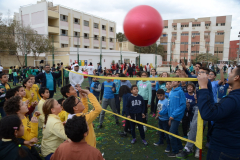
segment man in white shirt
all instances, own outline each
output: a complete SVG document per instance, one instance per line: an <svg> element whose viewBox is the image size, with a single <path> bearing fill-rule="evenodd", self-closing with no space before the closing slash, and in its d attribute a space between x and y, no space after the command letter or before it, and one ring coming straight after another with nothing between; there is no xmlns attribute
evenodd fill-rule
<svg viewBox="0 0 240 160"><path fill-rule="evenodd" d="M230 72L231 74L232 68L229 64L228 69L228 76L229 74Z"/></svg>
<svg viewBox="0 0 240 160"><path fill-rule="evenodd" d="M90 62L89 66L86 67L85 72L88 72L88 75L95 75L95 69L93 65L92 66L92 62ZM92 81L92 77L88 77L89 85L90 88Z"/></svg>
<svg viewBox="0 0 240 160"><path fill-rule="evenodd" d="M76 85L80 85L81 87L81 85L84 80L84 76L82 75L77 74L70 72L69 73L69 77L70 83L75 89ZM78 73L82 73L83 72L79 69L79 65L77 64L74 65L74 70L71 70Z"/></svg>
<svg viewBox="0 0 240 160"><path fill-rule="evenodd" d="M0 66L0 74L4 73L3 72L3 68L1 64Z"/></svg>

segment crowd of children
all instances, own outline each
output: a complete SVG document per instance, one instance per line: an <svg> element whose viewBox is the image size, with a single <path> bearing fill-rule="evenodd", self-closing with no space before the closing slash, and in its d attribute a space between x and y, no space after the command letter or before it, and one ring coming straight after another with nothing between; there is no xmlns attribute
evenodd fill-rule
<svg viewBox="0 0 240 160"><path fill-rule="evenodd" d="M96 138L92 122L99 116L99 128L103 127L105 112L102 108L106 110L109 105L114 113L121 114L126 117L146 124L148 123L149 112L158 122L159 128L174 134L179 135L179 126L182 122L182 129L184 137L187 138L191 122L195 112L194 107L197 102L197 91L196 84L190 82L176 81L164 81L146 80L149 76L149 72L144 71L135 73L137 77L145 78L144 80L138 81L133 85L127 80L107 79L101 84L95 76L91 82L89 90L82 89L79 85L74 87L70 84L64 85L61 89L61 94L65 97L58 100L53 99L49 99L50 94L48 88L43 87L39 89L38 85L35 82L35 74L29 74L23 81L22 86L18 86L12 89L8 83L8 77L3 72L0 76L0 113L2 118L0 122L0 159L41 159L35 145L36 144L39 130L43 133L41 144L41 155L47 160L64 159L77 156L80 159L82 153L90 159L103 159L102 155L96 148ZM162 132L157 132L159 135L159 141L152 144L156 146L163 145L166 138L167 147L165 150L169 157L174 157L184 149L181 140ZM219 102L227 93L229 86L224 78L222 69L223 65L219 65L219 69L221 73L221 81L215 81L217 74L213 71L209 71L209 79L212 84L213 95L215 103ZM132 136L131 144L136 144L135 122L124 120L124 131L119 133L121 137L126 137L129 132ZM146 126L137 123L140 136L144 145L149 145L145 139ZM150 77L158 77L154 68L152 68ZM124 73L116 73L114 77L127 77ZM167 72L163 72L159 77L171 77ZM89 112L88 103L88 99L94 108ZM116 125L119 125L119 117L114 114ZM113 76L110 72L105 75L109 78ZM123 101L122 114L121 112L120 101ZM177 77L184 75L178 70ZM5 147L9 147L12 149L6 151ZM13 79L15 74L13 70ZM70 147L76 149L69 149Z"/></svg>

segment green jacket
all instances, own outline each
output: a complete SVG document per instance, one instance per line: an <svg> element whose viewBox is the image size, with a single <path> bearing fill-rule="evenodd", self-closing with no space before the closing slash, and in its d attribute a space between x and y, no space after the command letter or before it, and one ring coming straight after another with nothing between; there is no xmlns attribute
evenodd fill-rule
<svg viewBox="0 0 240 160"><path fill-rule="evenodd" d="M138 94L142 96L144 100L148 100L148 105L151 105L152 92L152 88L151 83L150 81L142 82L144 81L139 81L137 84L139 92L138 90Z"/></svg>
<svg viewBox="0 0 240 160"><path fill-rule="evenodd" d="M65 70L64 71L64 77L67 78L69 77L69 71Z"/></svg>

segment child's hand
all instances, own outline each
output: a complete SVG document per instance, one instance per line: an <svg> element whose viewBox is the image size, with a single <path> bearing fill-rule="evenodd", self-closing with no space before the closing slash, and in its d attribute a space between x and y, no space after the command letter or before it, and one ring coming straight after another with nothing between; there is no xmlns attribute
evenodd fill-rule
<svg viewBox="0 0 240 160"><path fill-rule="evenodd" d="M0 92L3 93L4 93L5 89L3 87L1 90L0 88Z"/></svg>
<svg viewBox="0 0 240 160"><path fill-rule="evenodd" d="M142 113L142 118L145 118L146 117L145 114Z"/></svg>
<svg viewBox="0 0 240 160"><path fill-rule="evenodd" d="M150 108L151 107L148 103L147 107Z"/></svg>
<svg viewBox="0 0 240 160"><path fill-rule="evenodd" d="M32 107L36 107L38 103L36 100L35 102L33 102L31 103Z"/></svg>
<svg viewBox="0 0 240 160"><path fill-rule="evenodd" d="M115 92L115 87L112 87L112 91Z"/></svg>
<svg viewBox="0 0 240 160"><path fill-rule="evenodd" d="M38 123L38 121L37 117L32 116L34 117L31 118L31 122L34 123Z"/></svg>
<svg viewBox="0 0 240 160"><path fill-rule="evenodd" d="M130 119L131 119L131 118L130 114L129 116L126 117Z"/></svg>
<svg viewBox="0 0 240 160"><path fill-rule="evenodd" d="M92 90L94 90L94 87L92 87Z"/></svg>
<svg viewBox="0 0 240 160"><path fill-rule="evenodd" d="M186 105L188 111L190 108L190 103L187 102Z"/></svg>
<svg viewBox="0 0 240 160"><path fill-rule="evenodd" d="M31 97L33 98L34 94L35 93L31 93Z"/></svg>
<svg viewBox="0 0 240 160"><path fill-rule="evenodd" d="M34 138L33 138L29 141L24 141L24 144L27 145L32 146L39 141L38 140L35 136Z"/></svg>
<svg viewBox="0 0 240 160"><path fill-rule="evenodd" d="M79 90L81 90L81 87L78 83L75 87L75 89L76 89L80 92Z"/></svg>
<svg viewBox="0 0 240 160"><path fill-rule="evenodd" d="M100 100L99 102L101 105L102 101L102 100Z"/></svg>
<svg viewBox="0 0 240 160"><path fill-rule="evenodd" d="M26 100L25 102L27 105L28 107L29 103L29 100Z"/></svg>
<svg viewBox="0 0 240 160"><path fill-rule="evenodd" d="M158 112L155 118L157 120L160 115Z"/></svg>
<svg viewBox="0 0 240 160"><path fill-rule="evenodd" d="M172 117L170 117L169 120L174 120L174 118Z"/></svg>
<svg viewBox="0 0 240 160"><path fill-rule="evenodd" d="M63 124L64 126L66 123L66 121L64 121Z"/></svg>
<svg viewBox="0 0 240 160"><path fill-rule="evenodd" d="M169 120L168 125L171 126L171 120Z"/></svg>
<svg viewBox="0 0 240 160"><path fill-rule="evenodd" d="M42 114L38 111L37 111L34 113L36 117L40 116Z"/></svg>

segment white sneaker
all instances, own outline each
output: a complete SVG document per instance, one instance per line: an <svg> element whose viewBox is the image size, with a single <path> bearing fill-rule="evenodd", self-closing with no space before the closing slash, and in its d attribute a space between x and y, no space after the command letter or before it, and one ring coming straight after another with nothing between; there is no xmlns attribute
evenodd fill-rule
<svg viewBox="0 0 240 160"><path fill-rule="evenodd" d="M145 133L147 131L147 127L145 126L143 126L144 130Z"/></svg>
<svg viewBox="0 0 240 160"><path fill-rule="evenodd" d="M199 149L197 148L195 152L195 158L199 158Z"/></svg>

